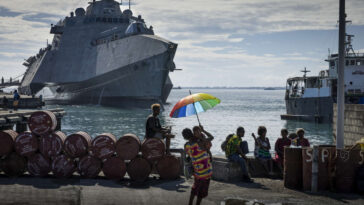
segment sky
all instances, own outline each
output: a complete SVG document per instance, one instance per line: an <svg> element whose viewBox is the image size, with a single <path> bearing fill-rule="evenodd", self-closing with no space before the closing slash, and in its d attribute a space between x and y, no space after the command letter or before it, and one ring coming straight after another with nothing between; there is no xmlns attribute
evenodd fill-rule
<svg viewBox="0 0 364 205"><path fill-rule="evenodd" d="M175 86L219 86L238 87L261 86L285 86L286 78L303 74L299 72L305 67L312 72L308 75L317 75L320 70L327 69L326 59L329 52L337 54L338 40L338 26L339 0L189 0L132 0L131 8L135 16L142 15L148 27L153 26L155 34L178 44L175 60L176 67L183 70L169 74ZM46 47L47 38L51 43L50 25L67 16L78 7L86 8L88 0L0 0L0 76L15 78L25 72L25 68L22 64L24 60L38 52L40 48ZM346 0L346 11L348 19L352 21L347 27L347 32L354 35L353 46L355 50L364 52L364 0ZM123 0L122 10L127 9L127 1Z"/></svg>

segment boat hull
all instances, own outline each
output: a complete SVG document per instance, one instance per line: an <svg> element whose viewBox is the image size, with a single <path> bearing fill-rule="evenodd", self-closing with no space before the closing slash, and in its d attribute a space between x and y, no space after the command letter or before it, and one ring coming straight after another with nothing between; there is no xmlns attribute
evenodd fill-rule
<svg viewBox="0 0 364 205"><path fill-rule="evenodd" d="M297 119L308 119L305 121L316 121L324 123L331 123L333 118L333 107L334 101L332 97L320 97L318 98L290 98L285 100L286 106L286 111L287 115L292 116L291 119L293 119L295 115L296 117L297 115ZM306 117L303 116L308 116Z"/></svg>
<svg viewBox="0 0 364 205"><path fill-rule="evenodd" d="M173 86L168 76L169 71L164 64L166 63L170 57L170 53L166 52L135 63L131 64L84 81L72 83L49 84L44 86L37 94L37 96L43 95L41 96L47 104L96 104L108 106L127 107L148 107L153 103L164 103L168 96Z"/></svg>

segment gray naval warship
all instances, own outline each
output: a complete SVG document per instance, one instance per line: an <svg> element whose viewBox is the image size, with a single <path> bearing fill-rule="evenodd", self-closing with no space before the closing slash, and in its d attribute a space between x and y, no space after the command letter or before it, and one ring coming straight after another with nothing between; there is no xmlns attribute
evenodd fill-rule
<svg viewBox="0 0 364 205"><path fill-rule="evenodd" d="M73 12L55 25L51 25L50 33L54 35L52 43L41 49L38 54L27 59L24 64L27 68L19 89L22 94L42 96L46 104L97 104L109 106L131 106L144 107L156 102L165 103L173 86L168 74L176 69L173 61L178 44L173 43L154 34L152 25L148 28L140 15L135 17L130 9L120 10L120 2L112 0L103 0L97 1L93 0L86 9L78 8Z"/></svg>

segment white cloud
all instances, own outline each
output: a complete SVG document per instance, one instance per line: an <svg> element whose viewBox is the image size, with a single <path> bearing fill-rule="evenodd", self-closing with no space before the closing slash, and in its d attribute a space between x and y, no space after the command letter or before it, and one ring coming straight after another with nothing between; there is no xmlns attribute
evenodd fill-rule
<svg viewBox="0 0 364 205"><path fill-rule="evenodd" d="M284 85L285 78L293 73L292 67L300 67L291 62L303 61L318 65L321 57L314 58L297 51L289 54L263 53L259 55L249 52L249 46L254 46L243 37L246 36L267 33L302 30L312 30L335 29L338 16L338 1L326 0L306 1L294 0L185 0L135 0L132 9L135 15L141 14L146 21L148 25L153 25L156 34L179 44L175 60L178 67L185 70L181 72L176 72L171 75L176 85L226 85L237 86L260 85ZM52 36L49 33L50 26L47 22L57 23L59 16L65 17L78 7L87 7L86 1L74 0L55 1L51 0L13 0L11 1L0 1L0 7L4 7L20 15L8 17L0 15L0 66L9 67L6 71L0 70L2 75L11 75L25 69L22 65L23 59L35 54L40 48L45 46L46 39L51 40ZM364 25L364 19L362 13L364 7L361 0L347 0L347 12L354 25ZM10 52L11 48L16 50Z"/></svg>

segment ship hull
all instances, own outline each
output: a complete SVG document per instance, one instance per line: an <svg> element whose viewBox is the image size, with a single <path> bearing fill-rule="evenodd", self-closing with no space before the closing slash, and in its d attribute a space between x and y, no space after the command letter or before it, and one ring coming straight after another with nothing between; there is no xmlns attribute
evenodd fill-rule
<svg viewBox="0 0 364 205"><path fill-rule="evenodd" d="M173 86L168 76L169 72L165 65L171 54L169 51L161 54L133 63L84 81L72 83L51 84L47 85L37 93L37 96L43 95L42 96L46 104L96 104L108 106L125 107L136 107L147 108L153 103L164 103L168 96Z"/></svg>
<svg viewBox="0 0 364 205"><path fill-rule="evenodd" d="M291 98L285 100L286 106L286 111L288 116L291 116L290 119L305 119L305 121L314 121L322 123L331 123L333 118L333 106L334 102L332 97L317 97L315 98Z"/></svg>

